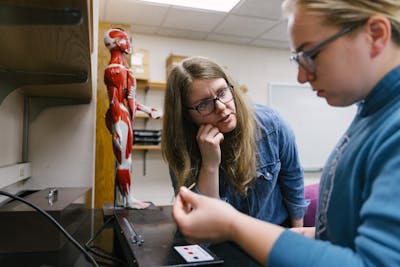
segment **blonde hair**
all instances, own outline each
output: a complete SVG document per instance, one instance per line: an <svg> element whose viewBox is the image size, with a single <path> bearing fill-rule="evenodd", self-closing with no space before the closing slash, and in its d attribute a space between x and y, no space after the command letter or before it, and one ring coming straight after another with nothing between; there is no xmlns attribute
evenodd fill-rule
<svg viewBox="0 0 400 267"><path fill-rule="evenodd" d="M201 164L201 155L196 140L196 136L198 128L189 116L185 106L186 100L194 80L199 79L209 79L222 78L234 88L232 91L236 108L237 126L233 131L224 135L224 140L221 146L221 168L225 173L228 181L235 189L238 193L246 195L249 184L255 179L256 173L256 157L255 146L256 130L255 123L252 111L244 99L238 87L225 70L215 62L205 57L192 57L185 60L170 70L167 82L164 103L164 111L162 137L161 142L163 158L167 161L170 167L177 178L178 186L184 185L188 186L197 179Z"/></svg>
<svg viewBox="0 0 400 267"><path fill-rule="evenodd" d="M392 30L392 39L395 44L400 45L400 0L373 0L375 1L367 0L285 0L282 5L282 8L285 15L288 15L294 12L298 8L302 8L309 11L316 12L323 15L322 18L324 23L328 25L334 25L342 28L356 24L361 24L367 20L370 17L374 15L381 15L385 17L390 21Z"/></svg>

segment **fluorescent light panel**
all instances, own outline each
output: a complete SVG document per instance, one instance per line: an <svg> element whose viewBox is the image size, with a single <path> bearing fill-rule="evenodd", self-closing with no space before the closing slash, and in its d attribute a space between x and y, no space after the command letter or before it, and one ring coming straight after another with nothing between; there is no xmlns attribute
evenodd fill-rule
<svg viewBox="0 0 400 267"><path fill-rule="evenodd" d="M171 5L178 6L182 6L192 8L203 9L224 12L228 12L241 0L142 0L142 1L158 3Z"/></svg>

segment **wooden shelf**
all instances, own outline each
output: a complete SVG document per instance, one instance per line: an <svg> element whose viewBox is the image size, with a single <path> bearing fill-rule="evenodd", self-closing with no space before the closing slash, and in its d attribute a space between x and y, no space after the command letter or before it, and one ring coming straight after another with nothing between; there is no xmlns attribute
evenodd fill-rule
<svg viewBox="0 0 400 267"><path fill-rule="evenodd" d="M135 118L142 119L149 119L149 115L148 114L140 113L136 113Z"/></svg>
<svg viewBox="0 0 400 267"><path fill-rule="evenodd" d="M133 150L161 150L161 146L159 145L134 145L133 148Z"/></svg>
<svg viewBox="0 0 400 267"><path fill-rule="evenodd" d="M152 90L165 91L166 85L164 82L151 82L151 80L148 84L149 91L150 90Z"/></svg>
<svg viewBox="0 0 400 267"><path fill-rule="evenodd" d="M137 87L138 89L147 90L151 90L164 91L166 86L166 83L162 82L157 82L145 80L139 80L141 79L137 80Z"/></svg>
<svg viewBox="0 0 400 267"><path fill-rule="evenodd" d="M46 0L15 0L11 1L1 1L0 9L9 10L10 16L5 16L0 19L0 68L0 104L6 96L14 90L20 88L25 95L77 99L89 103L92 98L91 63L91 26L89 21L91 2L79 0L62 0L58 1Z"/></svg>
<svg viewBox="0 0 400 267"><path fill-rule="evenodd" d="M140 112L136 113L135 118L140 119L152 119L154 118L150 118L148 114L142 113L141 112L139 113ZM156 118L159 120L163 119L162 118L162 115L160 118Z"/></svg>
<svg viewBox="0 0 400 267"><path fill-rule="evenodd" d="M145 98L146 100L146 96L149 91L164 91L165 89L166 84L162 82L154 82L146 80L138 79L137 82L137 88L145 91ZM135 118L140 119L145 119L147 123L148 118L149 119L154 119L152 118L151 118L146 114L142 112L139 111L136 115ZM162 116L159 118L157 119L162 119Z"/></svg>

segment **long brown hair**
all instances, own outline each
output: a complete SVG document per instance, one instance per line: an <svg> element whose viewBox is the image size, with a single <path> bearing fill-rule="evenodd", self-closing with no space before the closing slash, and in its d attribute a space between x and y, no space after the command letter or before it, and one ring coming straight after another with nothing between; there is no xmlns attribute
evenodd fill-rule
<svg viewBox="0 0 400 267"><path fill-rule="evenodd" d="M183 61L172 69L169 74L167 81L164 103L164 111L162 137L161 145L163 158L166 160L177 178L178 186L184 185L188 186L197 179L201 164L201 156L196 139L196 136L198 128L189 116L185 107L185 102L195 79L209 79L222 78L234 88L232 91L236 108L237 126L232 132L224 135L224 140L221 146L221 168L226 174L227 180L235 189L240 194L245 195L248 187L256 175L256 153L255 149L256 129L253 113L246 102L236 83L230 77L225 69L215 62L205 57L191 57Z"/></svg>

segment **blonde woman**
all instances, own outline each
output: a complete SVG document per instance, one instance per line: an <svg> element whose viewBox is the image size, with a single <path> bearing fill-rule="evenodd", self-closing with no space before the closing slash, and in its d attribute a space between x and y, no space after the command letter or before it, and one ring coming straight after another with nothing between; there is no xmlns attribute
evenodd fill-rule
<svg viewBox="0 0 400 267"><path fill-rule="evenodd" d="M285 0L283 7L288 17L290 38L293 51L292 61L298 64L298 80L302 83L308 82L319 97L324 97L329 105L344 107L358 102L358 111L352 123L338 143L328 160L321 178L316 228L297 228L291 231L275 225L257 220L238 212L226 203L195 194L182 187L174 205L173 214L183 234L191 241L214 241L231 240L237 243L261 264L268 266L320 266L385 267L400 266L400 73L400 0Z"/></svg>
<svg viewBox="0 0 400 267"><path fill-rule="evenodd" d="M190 57L171 70L167 82L164 107L164 117L162 137L162 147L163 155L170 167L170 171L175 190L184 185L188 186L195 182L197 193L224 200L242 212L259 219L286 226L302 226L307 203L304 199L303 177L293 133L275 111L263 106L248 107L242 96L238 87L223 68L213 60L203 57Z"/></svg>

